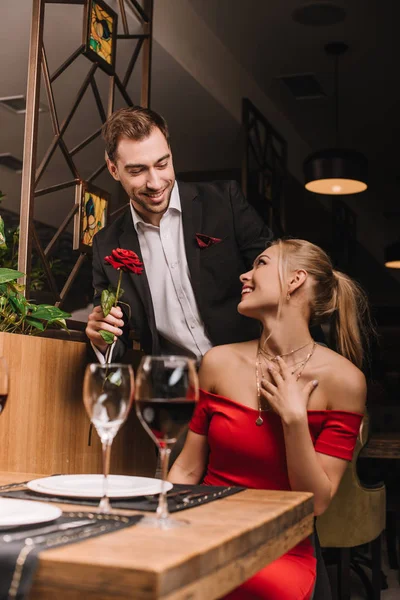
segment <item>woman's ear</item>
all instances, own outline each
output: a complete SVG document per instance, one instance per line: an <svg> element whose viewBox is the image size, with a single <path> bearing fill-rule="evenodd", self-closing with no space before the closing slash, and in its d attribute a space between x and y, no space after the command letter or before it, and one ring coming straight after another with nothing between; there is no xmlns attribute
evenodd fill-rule
<svg viewBox="0 0 400 600"><path fill-rule="evenodd" d="M288 288L288 294L292 294L293 293L303 285L307 279L308 275L307 271L304 270L304 269L300 269L293 272L289 281Z"/></svg>

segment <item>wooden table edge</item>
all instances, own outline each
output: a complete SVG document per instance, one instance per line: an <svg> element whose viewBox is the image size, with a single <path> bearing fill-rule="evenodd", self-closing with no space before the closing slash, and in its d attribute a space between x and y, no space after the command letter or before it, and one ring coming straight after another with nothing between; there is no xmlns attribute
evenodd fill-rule
<svg viewBox="0 0 400 600"><path fill-rule="evenodd" d="M260 522L247 530L237 531L232 539L235 543L228 553L227 558L204 575L200 574L191 582L181 582L176 585L173 580L174 573L179 567L179 562L160 571L149 569L148 573L152 582L151 589L144 585L142 591L131 597L132 589L129 585L129 576L133 573L146 579L146 575L143 568L136 569L112 564L108 573L103 575L105 586L100 586L95 576L102 566L91 563L70 562L71 574L63 572L57 577L57 571L62 563L62 552L66 549L71 548L73 544L44 552L39 555L39 563L29 599L51 600L62 597L71 600L79 600L83 596L95 600L113 600L133 597L138 600L183 600L189 597L193 600L211 600L217 598L235 588L268 564L289 550L313 532L314 520L312 494L304 492L292 492L297 495L296 503L289 507L293 513L289 517L289 526L280 534L279 528L269 536L265 530L269 524ZM237 543L248 530L252 531L252 536L255 540L250 550L243 552ZM92 507L56 503L64 510L81 511L91 511ZM112 583L118 575L123 577L127 576L126 587L122 584L118 592L113 588ZM239 499L242 493L219 499L218 503L233 503ZM265 504L279 504L279 492L274 492L272 497ZM284 511L274 519L275 526L280 519L284 520L286 512ZM193 511L200 510L208 504L185 511L188 516ZM250 508L252 502L259 506L256 496L248 501ZM197 556L208 556L208 551L203 550ZM262 494L268 490L246 490ZM147 514L133 511L124 511L128 514ZM96 539L79 542L80 546ZM5 476L13 474L0 473L0 477ZM88 578L83 577L85 570Z"/></svg>

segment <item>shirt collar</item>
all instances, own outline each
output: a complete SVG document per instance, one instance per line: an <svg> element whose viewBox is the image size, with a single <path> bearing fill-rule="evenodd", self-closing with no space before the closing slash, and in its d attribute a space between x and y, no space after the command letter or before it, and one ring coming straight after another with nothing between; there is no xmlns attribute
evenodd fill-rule
<svg viewBox="0 0 400 600"><path fill-rule="evenodd" d="M167 214L170 211L176 211L181 214L181 204L179 191L177 182L175 181L171 194L170 201L167 211L165 212L163 216ZM131 213L132 215L133 224L137 233L138 230L138 224L141 223L144 225L148 225L134 208L132 203L130 202Z"/></svg>

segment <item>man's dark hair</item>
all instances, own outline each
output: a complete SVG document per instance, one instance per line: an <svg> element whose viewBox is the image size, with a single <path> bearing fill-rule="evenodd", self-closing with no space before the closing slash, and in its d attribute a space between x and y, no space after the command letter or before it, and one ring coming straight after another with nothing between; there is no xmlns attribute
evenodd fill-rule
<svg viewBox="0 0 400 600"><path fill-rule="evenodd" d="M138 106L121 108L114 112L103 125L102 131L102 135L105 142L107 155L111 161L115 163L117 158L116 153L118 143L122 137L138 141L147 138L155 128L159 129L166 139L169 146L170 140L168 127L164 118L156 112L149 109Z"/></svg>

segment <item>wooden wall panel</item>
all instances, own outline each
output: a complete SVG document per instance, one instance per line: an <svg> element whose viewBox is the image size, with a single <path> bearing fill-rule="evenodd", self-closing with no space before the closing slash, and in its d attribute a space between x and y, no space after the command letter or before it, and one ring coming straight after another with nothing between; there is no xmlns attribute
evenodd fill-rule
<svg viewBox="0 0 400 600"><path fill-rule="evenodd" d="M82 385L85 366L87 362L87 348L85 343L5 333L0 333L0 355L6 356L10 373L10 393L5 409L0 417L0 470L5 471L51 474L56 473L102 473L101 445L96 432L92 434L92 445L88 446L89 421L82 402ZM111 459L111 473L154 476L156 462L155 446L141 426L133 408L129 417L114 440Z"/></svg>

